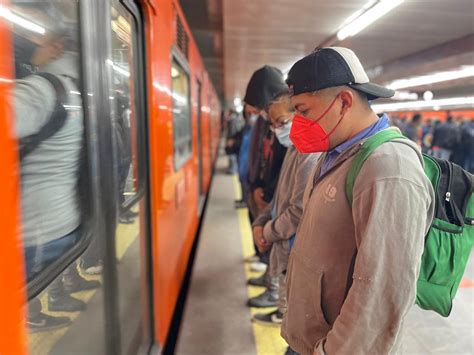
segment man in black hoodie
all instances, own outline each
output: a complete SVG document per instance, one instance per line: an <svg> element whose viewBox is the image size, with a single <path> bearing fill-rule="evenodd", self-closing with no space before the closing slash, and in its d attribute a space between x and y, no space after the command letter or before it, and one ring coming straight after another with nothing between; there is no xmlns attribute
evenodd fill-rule
<svg viewBox="0 0 474 355"><path fill-rule="evenodd" d="M248 179L250 190L248 205L251 223L265 207L269 204L273 197L277 184L284 157L286 153L286 148L280 144L274 133L270 129L270 124L265 111L272 100L284 93L288 92L288 88L284 81L281 71L274 67L265 66L254 72L248 84L244 100L252 113L260 114L252 133L248 163L249 167ZM269 307L276 306L278 301L278 278L272 279L265 273L260 277L249 280L249 284L257 286L266 286L267 290L259 296L250 299L248 303L249 307ZM261 253L256 249L257 254L262 262L268 265L269 261L269 252Z"/></svg>

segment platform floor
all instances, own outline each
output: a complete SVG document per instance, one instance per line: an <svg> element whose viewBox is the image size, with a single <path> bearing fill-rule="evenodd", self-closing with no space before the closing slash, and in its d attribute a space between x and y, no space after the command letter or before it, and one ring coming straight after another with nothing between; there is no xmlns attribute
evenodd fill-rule
<svg viewBox="0 0 474 355"><path fill-rule="evenodd" d="M176 352L177 355L224 355L228 354L257 355L277 355L284 354L286 344L279 334L279 328L251 323L251 314L258 311L245 306L247 298L262 293L262 288L246 287L246 279L258 275L250 272L249 267L242 261L245 257L253 254L253 247L247 209L234 209L234 200L240 198L240 188L236 176L224 174L227 161L225 157L220 157L218 163L201 232L192 278ZM472 255L456 299L452 313L449 318L443 318L432 312L423 311L414 305L406 320L402 354L474 354L474 256ZM269 312L273 309L262 309Z"/></svg>

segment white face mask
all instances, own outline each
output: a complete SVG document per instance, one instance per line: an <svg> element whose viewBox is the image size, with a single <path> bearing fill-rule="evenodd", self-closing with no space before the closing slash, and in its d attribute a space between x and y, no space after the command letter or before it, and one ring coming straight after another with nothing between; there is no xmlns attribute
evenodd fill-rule
<svg viewBox="0 0 474 355"><path fill-rule="evenodd" d="M259 114L251 114L248 118L248 124L251 126L253 126L257 120L259 116L257 115Z"/></svg>
<svg viewBox="0 0 474 355"><path fill-rule="evenodd" d="M275 134L279 142L284 146L288 148L288 147L292 146L292 142L289 137L291 129L292 123L293 122L289 122L287 123L281 127L277 128L274 129Z"/></svg>

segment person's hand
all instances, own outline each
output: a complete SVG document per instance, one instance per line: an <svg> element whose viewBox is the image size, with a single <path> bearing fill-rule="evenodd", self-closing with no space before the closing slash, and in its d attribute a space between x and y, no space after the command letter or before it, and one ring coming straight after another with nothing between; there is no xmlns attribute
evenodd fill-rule
<svg viewBox="0 0 474 355"><path fill-rule="evenodd" d="M46 43L38 48L34 53L31 59L31 63L36 66L42 66L47 64L53 60L59 58L64 52L64 46L63 41L59 40L51 40Z"/></svg>
<svg viewBox="0 0 474 355"><path fill-rule="evenodd" d="M272 243L268 242L265 238L263 234L263 226L256 226L254 227L253 228L253 238L258 250L263 253L264 252L268 251L271 247Z"/></svg>
<svg viewBox="0 0 474 355"><path fill-rule="evenodd" d="M254 200L260 212L262 210L269 204L263 200L264 193L262 188L258 188L254 190L253 194Z"/></svg>

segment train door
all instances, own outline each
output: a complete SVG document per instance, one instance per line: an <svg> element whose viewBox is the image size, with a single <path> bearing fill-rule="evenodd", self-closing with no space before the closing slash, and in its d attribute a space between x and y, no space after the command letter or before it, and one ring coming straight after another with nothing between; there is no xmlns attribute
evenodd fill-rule
<svg viewBox="0 0 474 355"><path fill-rule="evenodd" d="M201 213L205 197L204 194L205 188L204 190L203 166L204 162L202 142L202 106L201 93L202 87L201 82L197 81L197 132L198 136L197 140L198 152L198 182L199 204L199 214Z"/></svg>
<svg viewBox="0 0 474 355"><path fill-rule="evenodd" d="M24 248L25 270L28 298L27 308L28 346L30 354L130 354L142 349L147 352L152 343L149 258L148 203L146 104L142 23L139 10L132 1L58 0L12 0L9 6L2 9L2 21L6 21L12 33L14 51L2 54L2 62L13 61L14 74L8 98L13 109L16 137L19 143L21 214L21 236Z"/></svg>

